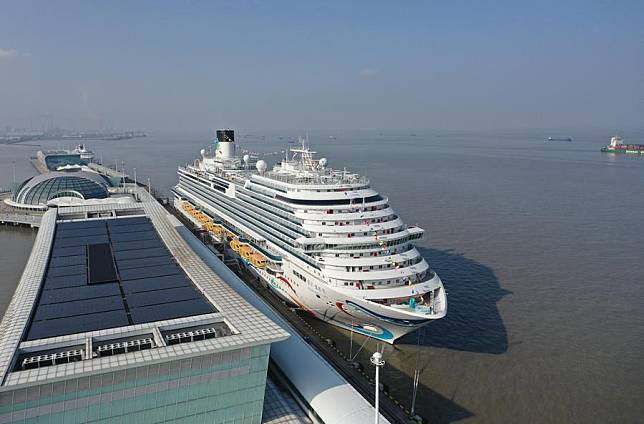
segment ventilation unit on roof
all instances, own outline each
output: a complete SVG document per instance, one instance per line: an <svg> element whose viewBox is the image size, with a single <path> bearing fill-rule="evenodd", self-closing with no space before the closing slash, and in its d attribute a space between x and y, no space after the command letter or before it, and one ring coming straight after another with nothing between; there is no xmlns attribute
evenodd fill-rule
<svg viewBox="0 0 644 424"><path fill-rule="evenodd" d="M32 369L80 361L83 359L84 349L76 349L72 350L31 356L29 356L24 358L21 365L23 370Z"/></svg>
<svg viewBox="0 0 644 424"><path fill-rule="evenodd" d="M145 338L135 339L116 342L102 344L97 347L94 351L95 354L100 357L109 356L149 349L155 346L153 340L150 336Z"/></svg>
<svg viewBox="0 0 644 424"><path fill-rule="evenodd" d="M225 323L217 323L210 326L195 327L171 330L163 332L166 344L171 345L221 337L233 334L229 327Z"/></svg>

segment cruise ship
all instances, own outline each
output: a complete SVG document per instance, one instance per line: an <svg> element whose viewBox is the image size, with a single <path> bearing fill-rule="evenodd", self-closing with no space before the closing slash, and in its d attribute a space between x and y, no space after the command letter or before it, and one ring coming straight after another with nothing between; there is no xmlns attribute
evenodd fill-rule
<svg viewBox="0 0 644 424"><path fill-rule="evenodd" d="M288 149L284 158L270 170L264 160L253 159L249 154L237 155L234 130L216 131L216 139L192 164L178 167L178 183L173 189L175 208L225 245L233 255L265 285L290 304L326 322L390 343L432 321L444 317L447 310L446 293L439 277L415 248L415 243L424 236L424 229L406 225L388 204L388 199L373 189L367 177L330 167L326 158L317 160L305 141L301 140L301 147Z"/></svg>
<svg viewBox="0 0 644 424"><path fill-rule="evenodd" d="M95 159L95 154L91 151L86 149L84 145L85 144L78 144L75 149L70 152L70 153L75 154L79 154L81 159L87 162L91 162Z"/></svg>

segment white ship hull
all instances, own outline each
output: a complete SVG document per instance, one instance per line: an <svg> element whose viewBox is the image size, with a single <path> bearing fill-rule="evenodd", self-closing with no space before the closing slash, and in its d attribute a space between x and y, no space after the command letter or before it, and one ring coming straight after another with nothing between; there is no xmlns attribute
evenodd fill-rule
<svg viewBox="0 0 644 424"><path fill-rule="evenodd" d="M386 308L349 296L328 288L324 294L319 294L307 287L295 287L294 281L290 281L285 277L271 275L262 269L258 269L242 259L243 265L264 282L269 289L291 305L302 310L319 319L347 330L353 331L388 343L394 343L397 339L430 323L432 319L423 319L409 320L407 315L402 313L396 314ZM434 278L438 279L437 274Z"/></svg>
<svg viewBox="0 0 644 424"><path fill-rule="evenodd" d="M230 248L226 247L226 253L235 258L239 264L258 278L268 288L279 297L293 306L327 323L392 344L398 339L412 332L436 319L441 318L446 314L446 296L444 290L440 290L440 296L434 300L432 308L441 309L437 313L420 304L414 308L406 307L393 308L380 305L352 295L352 290L338 290L327 285L324 281L317 278L308 271L305 266L298 266L287 260L282 263L282 273L272 274L261 268L257 268ZM438 274L433 274L433 278L426 282L420 287L414 288L419 292L426 292L443 286ZM192 202L207 211L216 214L218 211L197 197L189 197ZM175 199L175 208L195 224L200 225L181 209L179 199ZM296 276L295 271L306 278L306 282ZM416 316L420 313L430 315L426 317ZM187 192L181 191L182 196L190 196Z"/></svg>

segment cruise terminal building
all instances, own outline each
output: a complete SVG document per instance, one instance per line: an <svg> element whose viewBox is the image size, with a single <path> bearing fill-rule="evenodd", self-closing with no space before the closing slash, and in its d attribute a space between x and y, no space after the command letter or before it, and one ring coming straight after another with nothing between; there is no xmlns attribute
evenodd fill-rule
<svg viewBox="0 0 644 424"><path fill-rule="evenodd" d="M288 338L289 334L244 300L195 253L177 231L178 222L153 199L129 203L101 203L49 209L44 213L32 252L15 293L0 325L0 423L156 423L160 422L257 424L261 421L271 344ZM142 198L148 194L139 189Z"/></svg>

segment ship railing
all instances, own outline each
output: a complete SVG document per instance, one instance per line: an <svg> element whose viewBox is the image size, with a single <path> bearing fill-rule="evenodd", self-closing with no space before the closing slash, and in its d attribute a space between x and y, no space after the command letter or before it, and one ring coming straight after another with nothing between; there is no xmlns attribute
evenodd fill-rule
<svg viewBox="0 0 644 424"><path fill-rule="evenodd" d="M292 230L301 235L309 236L313 233L303 230L301 226L275 213L272 219L278 222L282 225ZM252 202L250 196L242 194L242 196L248 197L247 201L252 204L251 208L257 213L266 213L271 211L272 207L263 205L259 206L253 198Z"/></svg>
<svg viewBox="0 0 644 424"><path fill-rule="evenodd" d="M337 174L321 174L323 175L312 174L305 176L297 176L290 174L284 174L273 172L269 172L269 178L284 183L296 185L318 185L329 186L345 184L369 184L369 179L363 176L360 177L355 174L350 174L342 175L341 171ZM265 183L270 184L270 182L262 181Z"/></svg>
<svg viewBox="0 0 644 424"><path fill-rule="evenodd" d="M282 218L287 219L297 225L301 224L304 220L298 218L294 218L292 214L284 210L270 204L264 201L261 201L250 195L245 193L238 192L237 194L241 197L244 197L248 201L261 208L265 209L274 213L281 216ZM251 193L257 194L256 193L251 191Z"/></svg>
<svg viewBox="0 0 644 424"><path fill-rule="evenodd" d="M435 302L419 304L410 304L408 297L406 302L398 303L392 303L385 305L398 310L420 314L428 315L432 315L436 313L437 308L437 304Z"/></svg>

